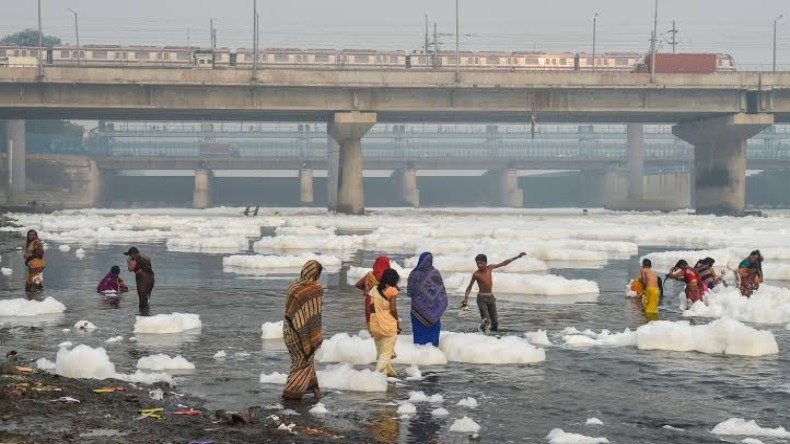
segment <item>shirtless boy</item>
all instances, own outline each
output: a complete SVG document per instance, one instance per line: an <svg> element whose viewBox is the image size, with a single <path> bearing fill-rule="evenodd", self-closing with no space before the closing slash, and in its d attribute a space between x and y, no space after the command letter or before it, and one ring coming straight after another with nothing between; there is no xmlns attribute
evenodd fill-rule
<svg viewBox="0 0 790 444"><path fill-rule="evenodd" d="M477 303L482 320L479 328L481 332L485 333L487 329L495 333L498 329L498 319L496 305L496 300L492 292L493 281L492 278L492 270L505 266L526 255L524 252L514 257L497 264L488 265L486 255L480 254L475 257L477 269L472 275L462 303L462 307L466 307L468 302L468 298L474 284L477 283L478 287Z"/></svg>
<svg viewBox="0 0 790 444"><path fill-rule="evenodd" d="M657 314L660 297L660 290L657 276L652 270L652 262L648 259L643 259L641 268L639 281L642 283L645 289L642 298L643 309L645 314Z"/></svg>

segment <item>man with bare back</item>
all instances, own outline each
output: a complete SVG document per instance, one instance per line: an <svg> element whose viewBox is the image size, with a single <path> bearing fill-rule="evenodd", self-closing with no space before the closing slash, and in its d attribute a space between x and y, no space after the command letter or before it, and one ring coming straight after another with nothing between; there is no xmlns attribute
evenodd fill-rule
<svg viewBox="0 0 790 444"><path fill-rule="evenodd" d="M479 327L480 331L484 333L490 328L490 331L495 332L498 330L498 319L496 305L496 300L492 292L493 281L492 276L492 271L497 268L503 267L520 258L527 255L523 252L514 257L497 264L488 265L488 261L486 255L480 254L475 257L477 269L472 275L470 282L466 289L464 298L462 304L462 308L466 307L468 303L468 298L474 284L477 283L478 287L477 303L482 320Z"/></svg>

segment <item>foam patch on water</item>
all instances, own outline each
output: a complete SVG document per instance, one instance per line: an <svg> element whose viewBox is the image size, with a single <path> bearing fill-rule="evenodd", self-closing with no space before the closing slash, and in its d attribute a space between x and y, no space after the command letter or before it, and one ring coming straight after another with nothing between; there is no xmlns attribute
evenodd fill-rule
<svg viewBox="0 0 790 444"><path fill-rule="evenodd" d="M163 354L157 354L140 358L137 363L137 368L147 370L161 371L168 370L194 370L195 366L180 355L173 357Z"/></svg>
<svg viewBox="0 0 790 444"><path fill-rule="evenodd" d="M239 274L271 274L284 273L285 271L298 272L305 263L310 260L316 260L321 263L324 268L327 272L331 272L338 271L342 264L341 259L335 256L329 255L304 254L300 255L286 255L282 256L274 255L236 255L223 258L223 270L227 272L231 272Z"/></svg>
<svg viewBox="0 0 790 444"><path fill-rule="evenodd" d="M73 346L73 343L70 341L64 341L58 344L58 348L68 348Z"/></svg>
<svg viewBox="0 0 790 444"><path fill-rule="evenodd" d="M417 413L417 408L412 403L408 402L402 402L399 406L396 413L401 416L407 415L412 415Z"/></svg>
<svg viewBox="0 0 790 444"><path fill-rule="evenodd" d="M202 324L198 314L178 313L172 313L145 317L137 315L134 327L134 333L139 334L169 334L182 332L201 328Z"/></svg>
<svg viewBox="0 0 790 444"><path fill-rule="evenodd" d="M549 444L605 444L610 442L607 438L599 437L591 437L579 434L571 433L566 432L559 428L555 428L550 431L546 438L549 442Z"/></svg>
<svg viewBox="0 0 790 444"><path fill-rule="evenodd" d="M60 375L73 378L94 379L106 379L116 377L115 365L110 360L104 348L92 348L83 344L79 344L72 349L60 348L56 356L56 373Z"/></svg>
<svg viewBox="0 0 790 444"><path fill-rule="evenodd" d="M437 417L444 417L449 416L449 411L444 408L440 407L436 408L431 411L431 415Z"/></svg>
<svg viewBox="0 0 790 444"><path fill-rule="evenodd" d="M7 276L9 276L13 274L13 270L11 268L3 267L1 268L0 269L0 274Z"/></svg>
<svg viewBox="0 0 790 444"><path fill-rule="evenodd" d="M0 316L6 316L23 317L50 314L62 313L66 310L66 306L52 297L48 297L42 301L32 300L21 298L3 300L0 304Z"/></svg>
<svg viewBox="0 0 790 444"><path fill-rule="evenodd" d="M97 329L96 325L87 320L81 320L76 323L75 322L74 328L78 330L88 331L92 331L96 329Z"/></svg>
<svg viewBox="0 0 790 444"><path fill-rule="evenodd" d="M428 396L424 392L420 391L409 391L409 397L408 402L415 403L419 403L423 402L430 403L441 403L445 400L441 394L436 394Z"/></svg>
<svg viewBox="0 0 790 444"><path fill-rule="evenodd" d="M478 433L482 427L472 419L465 416L460 419L456 419L451 426L449 430L450 432L463 433Z"/></svg>
<svg viewBox="0 0 790 444"><path fill-rule="evenodd" d="M445 255L433 257L433 266L442 272L466 272L473 273L476 269L476 264L474 260L476 253L468 256L452 255ZM525 257L517 260L505 267L498 269L500 271L513 273L545 272L548 268L545 262L534 258ZM413 268L418 264L419 256L413 256L405 260L405 267Z"/></svg>
<svg viewBox="0 0 790 444"><path fill-rule="evenodd" d="M639 349L648 350L695 351L711 354L725 354L751 356L760 356L778 354L778 345L772 332L755 329L733 319L718 319L706 325L691 325L686 321L673 322L665 321L655 321L637 328L637 345Z"/></svg>
<svg viewBox="0 0 790 444"><path fill-rule="evenodd" d="M75 256L79 259L83 259L85 256L85 250L82 248L78 248L75 252Z"/></svg>
<svg viewBox="0 0 790 444"><path fill-rule="evenodd" d="M352 336L346 333L340 333L324 340L316 358L319 362L338 362L356 365L366 365L376 362L377 358L374 341L369 335L363 336L356 335ZM430 345L414 345L412 335L399 335L396 342L395 351L398 357L391 362L398 364L409 364L421 366L443 365L448 362L447 356L439 349Z"/></svg>
<svg viewBox="0 0 790 444"><path fill-rule="evenodd" d="M161 372L153 372L149 373L138 370L132 374L117 374L113 376L113 378L132 383L147 384L153 384L159 382L167 383L171 385L175 384L173 377L170 374Z"/></svg>
<svg viewBox="0 0 790 444"><path fill-rule="evenodd" d="M599 294L599 288L597 282L581 279L568 279L564 277L555 275L530 275L508 274L497 274L494 278L494 293L520 294L554 296L586 294ZM464 274L454 274L445 280L445 285L451 288L455 288L456 293L464 293L469 281L470 275ZM476 283L473 287L473 292L477 291Z"/></svg>
<svg viewBox="0 0 790 444"><path fill-rule="evenodd" d="M746 438L741 441L742 444L764 444L763 441L753 438Z"/></svg>
<svg viewBox="0 0 790 444"><path fill-rule="evenodd" d="M329 411L325 406L324 404L319 402L320 403L316 403L314 407L312 407L309 411L310 414L316 416L323 416L328 415Z"/></svg>
<svg viewBox="0 0 790 444"><path fill-rule="evenodd" d="M532 345L524 338L513 336L504 336L500 338L470 333L443 333L440 338L440 349L445 352L449 361L473 363L478 364L521 364L541 362L546 359L545 351Z"/></svg>
<svg viewBox="0 0 790 444"><path fill-rule="evenodd" d="M587 329L582 333L572 327L564 329L562 339L568 345L576 347L603 346L637 346L637 332L626 329L620 333L612 333L607 330L602 330L599 334Z"/></svg>
<svg viewBox="0 0 790 444"><path fill-rule="evenodd" d="M347 284L352 286L368 273L372 271L372 268L350 266L347 271ZM391 261L390 267L399 273L400 279L398 285L403 289L407 287L407 279L412 269L406 269L401 266L395 261Z"/></svg>
<svg viewBox="0 0 790 444"><path fill-rule="evenodd" d="M219 350L221 351L216 352L213 356L214 359L222 359L226 357L227 356L225 351L223 350Z"/></svg>
<svg viewBox="0 0 790 444"><path fill-rule="evenodd" d="M317 372L320 387L324 389L331 389L345 391L372 392L385 392L388 386L387 377L383 374L368 369L360 370L356 370L347 364L329 365L323 370Z"/></svg>
<svg viewBox="0 0 790 444"><path fill-rule="evenodd" d="M182 252L213 252L217 253L238 252L247 250L249 246L249 242L247 238L243 236L214 236L208 237L195 234L194 237L169 238L166 243L167 250Z"/></svg>
<svg viewBox="0 0 790 444"><path fill-rule="evenodd" d="M728 435L741 436L761 436L777 438L790 438L790 433L784 427L770 428L765 428L758 425L755 420L746 420L742 418L731 418L716 425L711 431L711 433L724 436Z"/></svg>
<svg viewBox="0 0 790 444"><path fill-rule="evenodd" d="M56 370L56 367L57 368L55 363L45 358L41 358L36 361L36 367L42 370L50 372Z"/></svg>
<svg viewBox="0 0 790 444"><path fill-rule="evenodd" d="M107 338L109 339L105 340L105 343L109 344L112 343L120 342L124 340L124 337L122 336L114 336L116 337Z"/></svg>
<svg viewBox="0 0 790 444"><path fill-rule="evenodd" d="M461 399L457 404L457 406L465 407L471 409L475 409L478 407L478 403L475 398L471 397L466 397L468 398Z"/></svg>
<svg viewBox="0 0 790 444"><path fill-rule="evenodd" d="M548 347L552 345L549 339L545 330L540 330L540 329L535 332L528 332L524 334L527 339L532 345L539 346Z"/></svg>
<svg viewBox="0 0 790 444"><path fill-rule="evenodd" d="M253 250L257 252L266 253L274 251L304 250L325 252L332 251L355 251L361 248L364 244L364 237L355 235L347 236L327 235L323 236L306 236L284 235L285 236L265 237L253 244Z"/></svg>
<svg viewBox="0 0 790 444"><path fill-rule="evenodd" d="M278 321L276 322L266 322L262 324L261 331L262 331L261 338L264 339L275 339L284 338L283 329L284 321Z"/></svg>
<svg viewBox="0 0 790 444"><path fill-rule="evenodd" d="M603 421L602 421L599 419L594 417L586 420L585 425L604 425Z"/></svg>
<svg viewBox="0 0 790 444"><path fill-rule="evenodd" d="M72 248L68 245L59 245L58 250L62 252L69 252L71 249Z"/></svg>
<svg viewBox="0 0 790 444"><path fill-rule="evenodd" d="M407 375L407 380L422 380L423 376L421 371L417 365L411 365L410 367L406 368L405 372Z"/></svg>
<svg viewBox="0 0 790 444"><path fill-rule="evenodd" d="M738 288L718 286L705 296L705 303L698 302L684 312L684 316L695 316L717 318L727 317L745 322L769 324L781 324L790 322L790 289L763 284L750 298L742 297Z"/></svg>
<svg viewBox="0 0 790 444"><path fill-rule="evenodd" d="M270 384L276 384L280 385L285 384L288 374L283 374L276 372L274 372L270 374L261 373L259 379L259 383Z"/></svg>

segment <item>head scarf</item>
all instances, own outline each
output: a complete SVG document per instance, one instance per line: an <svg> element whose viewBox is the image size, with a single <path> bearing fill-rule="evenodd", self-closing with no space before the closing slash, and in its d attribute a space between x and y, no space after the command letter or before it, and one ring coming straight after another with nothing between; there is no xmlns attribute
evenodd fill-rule
<svg viewBox="0 0 790 444"><path fill-rule="evenodd" d="M423 325L430 327L440 320L448 304L447 293L440 272L432 264L433 257L429 251L421 254L418 264L408 277L407 295L411 298L411 311Z"/></svg>
<svg viewBox="0 0 790 444"><path fill-rule="evenodd" d="M375 259L373 266L373 274L377 281L380 281L385 270L390 268L390 259L386 256L380 256Z"/></svg>
<svg viewBox="0 0 790 444"><path fill-rule="evenodd" d="M313 355L322 342L322 326L323 288L317 281L323 268L317 260L309 260L303 267L299 279L292 282L288 289L285 311L285 319L284 332L286 343L291 351L297 350L303 357L307 358Z"/></svg>
<svg viewBox="0 0 790 444"><path fill-rule="evenodd" d="M289 296L296 288L303 286L308 286L316 283L322 271L323 267L317 260L308 260L303 266L300 274L300 278L292 282L289 286L288 290Z"/></svg>

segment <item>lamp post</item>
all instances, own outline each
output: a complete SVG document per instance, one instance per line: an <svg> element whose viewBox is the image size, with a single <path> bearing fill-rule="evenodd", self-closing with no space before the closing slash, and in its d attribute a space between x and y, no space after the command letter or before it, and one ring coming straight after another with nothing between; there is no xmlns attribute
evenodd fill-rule
<svg viewBox="0 0 790 444"><path fill-rule="evenodd" d="M75 28L75 33L77 52L77 61L78 65L81 64L81 51L79 39L78 13L71 8L67 8L67 11L73 14L74 18Z"/></svg>
<svg viewBox="0 0 790 444"><path fill-rule="evenodd" d="M776 61L777 55L776 51L777 45L777 22L784 17L781 13L773 22L773 57L772 72L776 72Z"/></svg>
<svg viewBox="0 0 790 444"><path fill-rule="evenodd" d="M654 26L652 34L651 45L651 61L650 78L650 82L653 83L655 75L655 69L657 46L657 29L658 7L658 0L655 0L654 5Z"/></svg>
<svg viewBox="0 0 790 444"><path fill-rule="evenodd" d="M592 48L592 68L595 69L596 43L597 18L599 14L599 13L596 12L593 19L593 25Z"/></svg>
<svg viewBox="0 0 790 444"><path fill-rule="evenodd" d="M257 72L258 50L258 19L257 4L257 0L253 0L253 59L253 66L252 81L257 83Z"/></svg>
<svg viewBox="0 0 790 444"><path fill-rule="evenodd" d="M37 4L38 22L38 40L39 52L38 50L39 79L43 80L44 75L42 54L43 42L42 22L41 15L41 0L38 0Z"/></svg>
<svg viewBox="0 0 790 444"><path fill-rule="evenodd" d="M456 39L455 44L455 81L459 82L460 78L459 74L460 62L460 40L459 17L459 0L455 0L455 35Z"/></svg>

